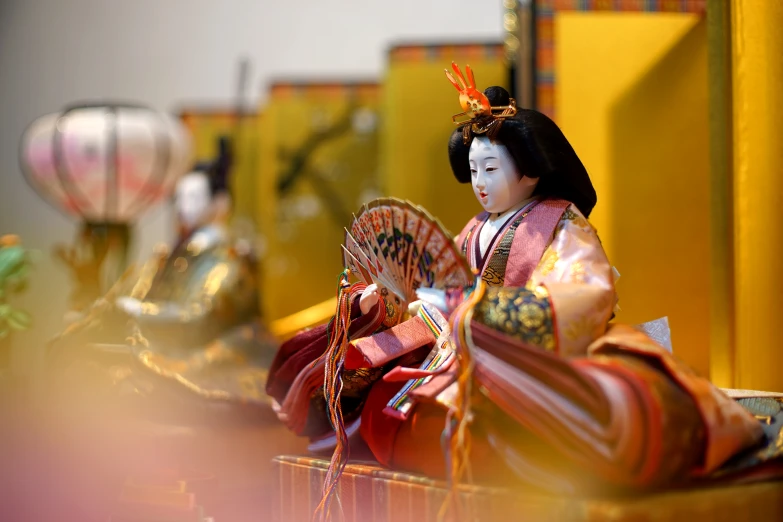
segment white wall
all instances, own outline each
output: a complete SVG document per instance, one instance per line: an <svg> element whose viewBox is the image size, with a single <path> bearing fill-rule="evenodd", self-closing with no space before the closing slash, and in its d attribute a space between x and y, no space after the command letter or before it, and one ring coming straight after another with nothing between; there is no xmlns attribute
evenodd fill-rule
<svg viewBox="0 0 783 522"><path fill-rule="evenodd" d="M502 33L502 0L394 0L123 0L0 0L0 233L19 233L26 245L42 251L28 291L22 302L36 317L36 329L15 338L15 367L24 372L36 368L46 340L59 330L69 288L66 269L50 260L51 247L57 242L71 242L77 225L43 203L24 181L18 166L17 150L21 133L32 120L78 99L113 98L139 101L162 110L173 110L183 101L227 100L233 96L236 62L241 55L251 59L253 93L263 98L263 89L272 79L302 77L335 78L346 77L372 78L382 76L388 44L398 41L440 41L500 40ZM166 208L160 207L145 215L136 229L136 255L146 255L154 243L167 239L171 228Z"/></svg>

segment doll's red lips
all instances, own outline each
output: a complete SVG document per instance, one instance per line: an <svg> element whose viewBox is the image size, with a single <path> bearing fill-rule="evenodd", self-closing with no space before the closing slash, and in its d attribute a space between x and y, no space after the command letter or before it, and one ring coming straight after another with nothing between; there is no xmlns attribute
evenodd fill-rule
<svg viewBox="0 0 783 522"><path fill-rule="evenodd" d="M479 194L481 198L483 198L487 197L487 194L484 192L480 192Z"/></svg>

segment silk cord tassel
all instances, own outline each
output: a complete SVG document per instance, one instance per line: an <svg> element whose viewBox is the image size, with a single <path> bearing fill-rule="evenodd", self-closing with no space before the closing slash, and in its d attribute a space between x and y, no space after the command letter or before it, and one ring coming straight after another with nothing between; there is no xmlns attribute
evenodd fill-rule
<svg viewBox="0 0 783 522"><path fill-rule="evenodd" d="M326 361L324 375L324 393L327 411L330 423L336 434L336 447L327 470L322 492L322 498L313 515L313 520L324 521L328 519L332 499L336 493L339 480L346 466L350 453L342 412L340 400L343 387L342 374L349 340L348 336L351 320L351 302L353 294L348 279L351 270L346 269L341 274L338 281L337 304L333 325L330 331L328 348L325 353Z"/></svg>

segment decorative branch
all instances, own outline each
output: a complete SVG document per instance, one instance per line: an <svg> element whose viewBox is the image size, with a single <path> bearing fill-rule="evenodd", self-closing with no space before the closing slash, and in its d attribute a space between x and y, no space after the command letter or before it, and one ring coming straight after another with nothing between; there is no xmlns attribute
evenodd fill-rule
<svg viewBox="0 0 783 522"><path fill-rule="evenodd" d="M309 167L309 161L311 157L320 147L350 131L352 127L353 115L357 108L356 102L352 100L343 116L329 128L311 134L304 142L290 157L288 167L278 178L277 188L278 194L281 198L293 189L297 181L304 179L309 179L318 196L325 204L335 222L340 226L344 225L350 217L336 191L332 190L324 179Z"/></svg>

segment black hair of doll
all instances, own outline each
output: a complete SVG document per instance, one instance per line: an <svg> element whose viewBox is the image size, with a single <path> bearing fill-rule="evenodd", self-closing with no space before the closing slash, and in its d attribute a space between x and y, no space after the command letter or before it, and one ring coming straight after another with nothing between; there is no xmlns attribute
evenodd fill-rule
<svg viewBox="0 0 783 522"><path fill-rule="evenodd" d="M597 201L597 197L585 167L560 129L549 117L537 111L529 109L519 109L514 117L504 120L494 141L504 145L512 156L520 173L531 178L539 178L534 195L567 200L574 204L584 216L588 217ZM463 139L463 128L459 127L452 133L448 146L449 159L454 176L461 183L471 183L471 176L469 161L469 152L472 139L466 144ZM484 91L492 106L509 105L509 93L501 87L490 87Z"/></svg>
<svg viewBox="0 0 783 522"><path fill-rule="evenodd" d="M210 188L212 196L224 193L230 193L230 185L229 180L233 161L231 147L231 143L228 137L222 135L218 141L218 154L211 167L210 172Z"/></svg>
<svg viewBox="0 0 783 522"><path fill-rule="evenodd" d="M218 153L215 159L208 161L199 161L191 168L191 172L197 172L201 173L207 178L210 194L213 197L222 193L229 193L231 188L229 183L232 163L231 146L229 139L226 137L220 137L218 143Z"/></svg>

